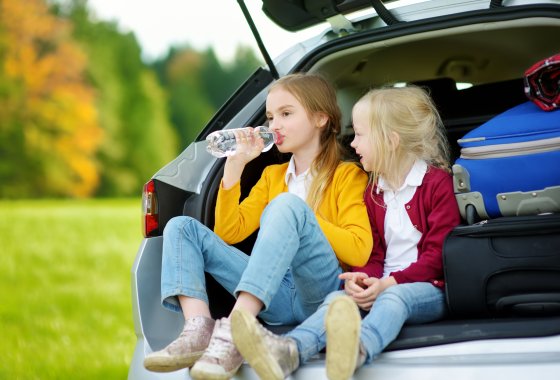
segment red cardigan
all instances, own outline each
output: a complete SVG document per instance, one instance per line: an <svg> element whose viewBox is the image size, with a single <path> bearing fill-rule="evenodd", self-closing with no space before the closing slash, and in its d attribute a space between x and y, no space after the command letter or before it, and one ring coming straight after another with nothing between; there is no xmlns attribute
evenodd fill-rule
<svg viewBox="0 0 560 380"><path fill-rule="evenodd" d="M460 223L460 216L453 189L452 176L443 170L429 166L422 183L417 189L411 201L406 204L407 212L413 225L422 235L418 245L418 260L405 269L390 273L398 283L423 282L429 282L440 288L444 288L442 250L444 239L451 230ZM386 252L386 246L384 224L386 209L383 199L383 193L376 194L376 186L372 193L370 184L366 189L364 196L373 233L374 247L367 264L362 267L352 267L353 271L366 273L371 277L380 278L383 274L383 269Z"/></svg>

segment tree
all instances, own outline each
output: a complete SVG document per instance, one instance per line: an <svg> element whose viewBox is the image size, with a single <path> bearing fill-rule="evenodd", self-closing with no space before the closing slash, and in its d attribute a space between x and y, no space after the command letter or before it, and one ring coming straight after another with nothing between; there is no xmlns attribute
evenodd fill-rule
<svg viewBox="0 0 560 380"><path fill-rule="evenodd" d="M169 107L171 114L171 120L177 131L180 137L182 146L185 147L194 140L202 128L208 121L211 117L215 109L208 100L208 95L201 80L200 72L202 68L206 64L202 55L193 49L185 48L184 49L171 51L169 56L164 65L162 81L169 95Z"/></svg>
<svg viewBox="0 0 560 380"><path fill-rule="evenodd" d="M195 139L202 129L218 109L260 64L250 48L239 47L231 64L224 65L217 57L212 47L201 53L187 46L172 48L165 59L154 62L152 66L157 73L163 86L169 94L169 106L171 113L171 120L180 136L182 145L186 146Z"/></svg>
<svg viewBox="0 0 560 380"><path fill-rule="evenodd" d="M205 59L205 64L202 69L201 76L209 98L215 109L222 105L247 78L252 73L262 64L259 59L255 56L254 52L250 47L238 46L231 62L227 63L221 63L217 58L213 49L211 48L206 51L204 55Z"/></svg>
<svg viewBox="0 0 560 380"><path fill-rule="evenodd" d="M88 58L73 40L70 24L53 16L43 0L0 0L0 179L1 183L0 197L68 196L86 197L92 194L99 182L99 174L95 154L102 137L102 131L98 123L98 117L94 102L95 96L93 88L86 82L84 74Z"/></svg>
<svg viewBox="0 0 560 380"><path fill-rule="evenodd" d="M167 95L156 78L152 69L141 60L141 49L133 33L122 34L115 23L92 20L85 0L72 0L59 10L62 15L66 14L75 26L75 37L90 57L87 73L98 94L96 105L100 116L100 124L106 135L100 147L98 155L101 172L101 184L96 194L101 196L130 195L140 194L142 186L158 169L175 157L178 151L176 134L169 120L169 112L167 108Z"/></svg>
<svg viewBox="0 0 560 380"><path fill-rule="evenodd" d="M172 49L166 59L149 66L142 61L140 47L133 33L121 33L116 23L99 21L90 16L86 0L0 0L0 182L0 197L27 197L70 196L74 197L138 195L142 184L161 167L177 156L179 144L183 148L193 141L219 107L259 64L250 49L240 47L233 62L225 65L217 59L212 48L202 53L189 48ZM49 10L47 1L54 2Z"/></svg>

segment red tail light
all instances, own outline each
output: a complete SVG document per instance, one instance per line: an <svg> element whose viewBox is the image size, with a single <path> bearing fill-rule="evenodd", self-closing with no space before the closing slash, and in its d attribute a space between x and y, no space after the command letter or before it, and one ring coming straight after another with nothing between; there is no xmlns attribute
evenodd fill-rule
<svg viewBox="0 0 560 380"><path fill-rule="evenodd" d="M157 195L155 191L155 185L153 180L151 180L145 184L143 190L142 203L143 225L143 232L145 237L157 236L159 227L159 219L158 210Z"/></svg>

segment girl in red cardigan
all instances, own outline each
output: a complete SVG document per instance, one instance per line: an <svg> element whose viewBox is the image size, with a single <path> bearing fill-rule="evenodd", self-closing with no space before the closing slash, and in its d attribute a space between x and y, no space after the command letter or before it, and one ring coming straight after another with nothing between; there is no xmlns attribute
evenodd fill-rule
<svg viewBox="0 0 560 380"><path fill-rule="evenodd" d="M373 89L362 97L353 108L353 123L355 137L351 144L360 158L363 168L370 173L370 182L364 194L374 237L374 249L366 266L338 276L345 282L343 291L331 293L315 313L295 329L283 336L273 335L261 326L254 317L239 310L232 317L232 334L237 348L262 379L283 379L328 345L326 363L328 379L349 379L357 367L371 362L396 338L405 323L427 323L441 318L446 314L442 262L442 246L445 237L460 221L449 168L448 147L443 126L435 107L427 93L416 87Z"/></svg>

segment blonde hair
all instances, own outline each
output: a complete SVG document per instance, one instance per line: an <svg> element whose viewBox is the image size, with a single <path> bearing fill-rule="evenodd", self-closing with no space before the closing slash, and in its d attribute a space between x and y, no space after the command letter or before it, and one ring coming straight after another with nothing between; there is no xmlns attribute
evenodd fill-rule
<svg viewBox="0 0 560 380"><path fill-rule="evenodd" d="M336 169L341 160L341 147L336 137L341 132L341 112L337 102L335 89L329 82L320 75L312 74L297 73L284 76L273 83L269 91L279 87L291 93L300 103L310 117L318 113L322 113L328 117L327 125L322 129L320 139L321 150L311 165L310 172L313 178L307 197L307 203L316 213L322 201L325 189L331 184Z"/></svg>
<svg viewBox="0 0 560 380"><path fill-rule="evenodd" d="M369 122L371 143L376 157L370 175L370 182L376 185L380 174L390 183L396 183L400 168L411 160L420 159L425 161L430 165L443 169L450 172L449 148L444 127L438 112L431 98L425 90L415 86L410 86L401 88L383 88L371 90L356 103ZM399 137L397 147L393 150L394 142L394 133Z"/></svg>

